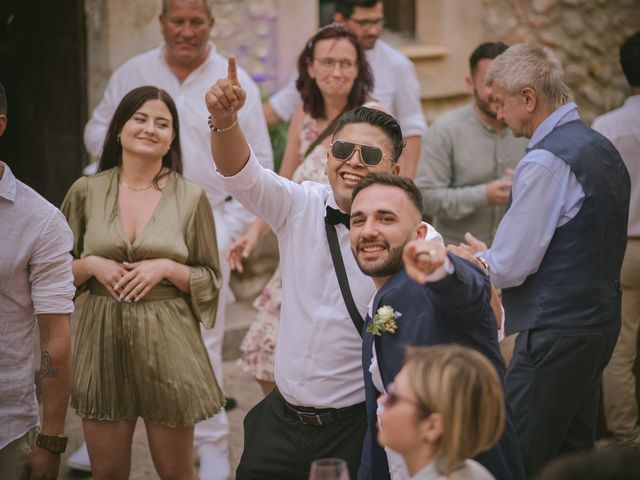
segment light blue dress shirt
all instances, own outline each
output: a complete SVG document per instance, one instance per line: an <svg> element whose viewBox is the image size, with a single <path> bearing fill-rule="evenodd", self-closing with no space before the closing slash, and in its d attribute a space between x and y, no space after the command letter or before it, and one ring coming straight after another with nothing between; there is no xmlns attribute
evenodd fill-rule
<svg viewBox="0 0 640 480"><path fill-rule="evenodd" d="M492 284L498 288L506 288L521 285L527 277L537 271L557 227L562 226L577 215L584 200L584 192L575 175L567 163L549 151L539 149L529 150L560 125L580 119L575 102L570 102L558 108L540 124L529 141L526 154L516 168L512 189L512 203L499 225L491 249L478 255L485 258L490 267Z"/></svg>

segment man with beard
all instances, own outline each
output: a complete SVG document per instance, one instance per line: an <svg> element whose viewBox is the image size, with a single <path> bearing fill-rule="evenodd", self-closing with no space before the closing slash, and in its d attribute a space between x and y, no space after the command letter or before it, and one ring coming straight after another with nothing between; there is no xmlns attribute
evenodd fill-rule
<svg viewBox="0 0 640 480"><path fill-rule="evenodd" d="M425 240L425 224L421 222L422 198L420 192L410 179L382 173L367 175L355 188L352 196L350 237L352 251L362 272L372 278L377 290L365 322L362 359L364 374L368 425L358 479L408 478L401 458L394 452L382 449L377 443L377 398L387 387L402 367L405 348L410 345L429 345L457 343L477 349L493 363L501 378L504 374L504 367L498 346L495 317L490 304L490 280L483 269L447 251L440 241ZM514 428L508 414L504 432L498 444L475 459L483 465L499 480L525 478ZM459 247L449 247L461 254Z"/></svg>
<svg viewBox="0 0 640 480"><path fill-rule="evenodd" d="M398 122L386 112L360 106L341 116L334 131L325 169L330 185L307 182L297 184L260 166L238 125L238 113L244 105L246 95L238 79L234 60L230 57L227 78L216 82L206 94L206 104L210 113L211 147L215 164L225 187L240 203L267 222L278 238L282 276L282 303L275 358L275 379L277 388L248 412L244 420L244 450L236 474L237 480L308 479L310 462L317 458L338 457L347 461L351 478L356 477L366 428L365 392L361 366L361 324L368 304L375 291L373 281L360 272L350 250L348 225L352 191L360 180L372 172L398 173L404 140ZM343 280L350 295L342 294Z"/></svg>
<svg viewBox="0 0 640 480"><path fill-rule="evenodd" d="M490 42L479 45L470 56L470 76L466 78L467 86L475 98L471 104L448 112L436 121L427 132L423 144L423 152L416 182L424 197L424 212L434 217L434 225L443 235L447 243L462 243L465 232L472 232L485 243L490 244L500 221L505 212L511 185L511 176L526 147L526 140L515 137L502 121L498 120L491 104L492 88L484 85L485 75L494 58L507 49L506 44Z"/></svg>

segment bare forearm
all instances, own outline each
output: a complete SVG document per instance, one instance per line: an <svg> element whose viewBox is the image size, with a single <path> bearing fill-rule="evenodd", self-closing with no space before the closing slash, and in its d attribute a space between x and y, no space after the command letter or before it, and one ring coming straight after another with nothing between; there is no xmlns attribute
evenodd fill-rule
<svg viewBox="0 0 640 480"><path fill-rule="evenodd" d="M188 293L190 292L190 270L186 265L167 259L165 269L165 278L183 292Z"/></svg>
<svg viewBox="0 0 640 480"><path fill-rule="evenodd" d="M94 274L92 268L92 263L93 257L89 256L81 259L77 259L72 261L72 271L74 279L74 285L77 287L83 284L95 275Z"/></svg>
<svg viewBox="0 0 640 480"><path fill-rule="evenodd" d="M37 316L39 325L41 357L40 374L43 407L42 426L41 432L46 435L58 435L63 433L70 392L71 380L71 368L70 319L70 314L42 314Z"/></svg>
<svg viewBox="0 0 640 480"><path fill-rule="evenodd" d="M414 178L416 174L420 157L421 147L421 136L412 136L405 139L405 147L403 153L403 159L400 165L400 174L407 177Z"/></svg>
<svg viewBox="0 0 640 480"><path fill-rule="evenodd" d="M211 132L211 149L213 158L216 166L222 175L227 176L232 176L238 173L244 166L248 160L250 155L250 151L249 146L239 125L225 132ZM226 119L218 124L215 120L211 120L217 128L223 129L228 127L236 120Z"/></svg>

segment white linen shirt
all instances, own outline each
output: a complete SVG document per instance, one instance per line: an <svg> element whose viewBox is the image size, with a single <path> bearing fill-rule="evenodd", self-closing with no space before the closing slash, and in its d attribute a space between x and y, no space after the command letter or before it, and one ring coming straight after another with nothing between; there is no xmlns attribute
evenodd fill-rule
<svg viewBox="0 0 640 480"><path fill-rule="evenodd" d="M164 45L134 57L118 68L110 78L103 97L85 128L84 139L87 150L96 158L100 154L109 124L117 106L125 94L137 87L145 85L154 85L167 91L175 102L179 115L183 171L184 176L203 187L214 210L220 250L224 251L231 239L241 234L253 219L234 202L224 202L228 195L215 172L212 162L210 143L210 130L207 124L208 112L204 98L207 91L218 79L225 78L228 72L227 59L216 52L214 44L209 43L209 54L206 60L181 83L167 65ZM262 108L260 92L254 81L242 68L238 68L239 80L247 94L246 103L238 115L240 126L261 164L270 170L274 167L270 140ZM218 221L221 211L224 206L224 224ZM224 230L231 230L228 234Z"/></svg>
<svg viewBox="0 0 640 480"><path fill-rule="evenodd" d="M399 122L404 137L423 135L426 131L426 123L422 110L420 98L420 88L413 63L404 55L379 38L374 47L365 51L366 59L370 65L374 80L374 87L371 95L373 99L383 105ZM288 121L302 104L300 95L295 85L298 75L296 71L293 76L285 86L269 98L268 102L281 119Z"/></svg>
<svg viewBox="0 0 640 480"><path fill-rule="evenodd" d="M362 340L350 317L341 294L327 242L324 219L327 205L337 209L330 186L311 182L295 183L261 167L252 151L249 161L239 173L229 177L220 177L228 191L243 205L270 225L278 239L282 277L282 302L275 357L275 381L284 398L293 405L321 408L341 408L364 402L364 383L361 359ZM356 263L350 248L349 231L344 225L338 224L336 230L354 302L363 318L366 314L367 306L375 291L373 280L362 273Z"/></svg>
<svg viewBox="0 0 640 480"><path fill-rule="evenodd" d="M626 100L623 106L596 118L591 127L599 132L610 140L619 152L629 172L631 180L631 197L629 210L628 231L628 237L640 237L640 95L633 95Z"/></svg>
<svg viewBox="0 0 640 480"><path fill-rule="evenodd" d="M6 163L0 184L0 264L0 449L22 436L38 424L38 409L35 392L33 356L36 321L35 315L46 314L68 314L73 312L73 299L76 290L73 284L70 253L73 243L73 236L62 213L32 189L16 179Z"/></svg>

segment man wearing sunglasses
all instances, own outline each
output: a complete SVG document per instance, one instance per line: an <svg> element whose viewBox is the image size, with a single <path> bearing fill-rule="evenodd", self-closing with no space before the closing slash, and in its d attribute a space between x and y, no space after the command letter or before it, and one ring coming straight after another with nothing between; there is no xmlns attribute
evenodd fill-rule
<svg viewBox="0 0 640 480"><path fill-rule="evenodd" d="M356 314L364 317L367 305L375 292L373 281L360 272L349 248L348 216L352 191L359 181L371 172L398 173L403 141L399 125L393 117L381 111L360 107L345 114L336 127L325 167L330 186L307 182L296 184L260 166L237 124L237 113L244 104L245 94L237 78L235 60L230 59L228 78L217 82L205 96L212 126L211 143L215 164L228 191L246 207L267 222L278 236L283 286L283 295L275 361L276 389L248 413L244 421L245 439L244 451L237 472L237 479L308 479L310 462L315 458L336 457L346 459L352 479L356 476L366 427L365 400L361 361L361 338L343 297L328 242L329 231L335 233L337 252L341 256Z"/></svg>
<svg viewBox="0 0 640 480"><path fill-rule="evenodd" d="M365 51L367 60L375 79L372 97L386 108L399 122L406 142L403 165L403 174L411 177L415 175L420 155L421 137L426 131L426 125L420 101L420 88L413 63L400 52L379 38L384 26L383 2L379 0L337 0L334 21L345 26L355 34ZM297 76L295 75L284 87L263 103L267 124L273 125L283 120L287 122L302 103L300 95L295 86Z"/></svg>
<svg viewBox="0 0 640 480"><path fill-rule="evenodd" d="M368 425L358 479L389 479L391 469L403 478L404 463L397 453L381 448L377 442L377 399L402 368L406 346L428 346L447 343L458 343L477 349L492 362L501 378L504 374L504 367L498 345L495 316L490 304L491 288L488 276L483 269L446 250L441 241L425 240L425 224L421 221L422 195L411 179L382 173L373 173L362 180L353 191L350 235L352 252L362 272L372 278L377 290L365 322L362 361L364 372ZM499 444L475 458L499 480L512 480L525 478L514 428L508 418ZM381 323L390 314L394 320ZM463 248L449 247L462 254Z"/></svg>

